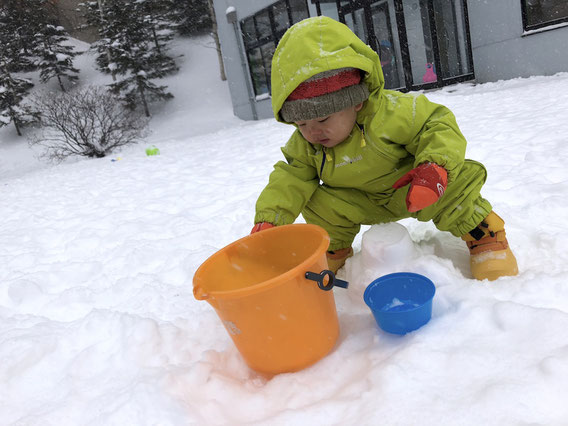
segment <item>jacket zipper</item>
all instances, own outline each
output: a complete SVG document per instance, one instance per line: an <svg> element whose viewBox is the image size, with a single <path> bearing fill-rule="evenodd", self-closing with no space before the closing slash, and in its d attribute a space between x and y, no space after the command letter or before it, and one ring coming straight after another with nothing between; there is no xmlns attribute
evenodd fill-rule
<svg viewBox="0 0 568 426"><path fill-rule="evenodd" d="M324 165L325 165L326 157L326 155L325 148L322 148L323 158L322 156L322 161L320 169L320 178L322 177Z"/></svg>

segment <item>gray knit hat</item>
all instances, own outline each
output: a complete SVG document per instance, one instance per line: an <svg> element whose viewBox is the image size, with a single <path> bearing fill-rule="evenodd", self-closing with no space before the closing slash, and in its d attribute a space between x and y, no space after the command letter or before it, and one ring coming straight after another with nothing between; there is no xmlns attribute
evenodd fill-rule
<svg viewBox="0 0 568 426"><path fill-rule="evenodd" d="M286 122L293 122L313 119L326 116L363 102L369 97L369 91L366 85L361 82L361 70L354 68L340 68L316 74L303 82L292 92L283 104L280 113L282 119Z"/></svg>

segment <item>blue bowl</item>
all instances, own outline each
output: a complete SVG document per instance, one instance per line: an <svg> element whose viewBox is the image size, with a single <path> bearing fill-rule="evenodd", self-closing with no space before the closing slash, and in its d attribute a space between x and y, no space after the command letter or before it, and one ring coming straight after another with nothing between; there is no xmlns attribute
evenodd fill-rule
<svg viewBox="0 0 568 426"><path fill-rule="evenodd" d="M371 310L379 327L385 331L390 333L402 335L419 328L430 320L432 311L432 302L435 292L435 287L431 280L419 274L404 272L385 275L372 282L366 289L364 293L364 300Z"/></svg>

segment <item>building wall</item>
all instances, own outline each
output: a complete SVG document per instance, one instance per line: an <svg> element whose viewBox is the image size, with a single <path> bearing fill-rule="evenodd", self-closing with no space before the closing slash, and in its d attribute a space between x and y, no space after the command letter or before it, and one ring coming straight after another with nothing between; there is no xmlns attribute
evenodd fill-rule
<svg viewBox="0 0 568 426"><path fill-rule="evenodd" d="M520 0L500 0L496 1L478 0L468 0L468 11L476 81L480 83L536 75L550 75L568 70L568 25L558 26L554 29L524 34L522 19Z"/></svg>

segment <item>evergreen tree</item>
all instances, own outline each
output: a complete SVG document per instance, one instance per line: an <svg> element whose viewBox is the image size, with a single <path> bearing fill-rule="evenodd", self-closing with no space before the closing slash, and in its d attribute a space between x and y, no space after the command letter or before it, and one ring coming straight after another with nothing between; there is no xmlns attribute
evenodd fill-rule
<svg viewBox="0 0 568 426"><path fill-rule="evenodd" d="M62 91L66 91L62 79L65 78L72 82L77 81L79 70L73 67L73 58L78 55L72 46L63 44L69 40L67 34L63 27L47 24L36 35L35 53L38 57L38 64L40 71L40 80L44 83L55 77L57 79Z"/></svg>
<svg viewBox="0 0 568 426"><path fill-rule="evenodd" d="M178 32L182 35L191 35L211 32L212 26L212 21L209 10L208 0L177 0L173 9L173 19L176 23Z"/></svg>
<svg viewBox="0 0 568 426"><path fill-rule="evenodd" d="M134 4L137 10L137 15L141 16L145 26L151 34L154 45L157 51L161 52L166 44L173 39L175 25L173 22L174 16L173 12L176 4L175 0L139 0Z"/></svg>
<svg viewBox="0 0 568 426"><path fill-rule="evenodd" d="M34 54L34 48L36 35L47 22L55 23L55 14L51 3L47 0L0 0L0 40L4 62L10 72L25 72L37 69L37 64Z"/></svg>
<svg viewBox="0 0 568 426"><path fill-rule="evenodd" d="M146 116L150 116L148 104L153 100L166 100L172 98L172 94L166 92L166 86L159 86L150 80L161 78L178 70L174 60L167 53L167 42L172 39L167 30L167 8L171 0L106 0L99 5L96 1L85 4L87 21L98 26L101 39L93 45L98 53L96 60L101 71L124 77L111 85L111 90L123 100L129 108L134 109L138 104L142 105Z"/></svg>
<svg viewBox="0 0 568 426"><path fill-rule="evenodd" d="M166 92L166 86L159 86L153 83L153 79L163 78L177 69L173 60L148 41L148 28L142 20L136 22L132 22L123 32L117 35L113 48L121 51L116 67L117 73L126 76L119 81L110 85L112 92L118 95L130 109L134 109L141 102L146 116L150 116L148 102L155 100L166 100L174 97L171 93Z"/></svg>
<svg viewBox="0 0 568 426"><path fill-rule="evenodd" d="M120 27L124 25L126 12L122 14L120 4L115 1L109 1L101 0L100 3L97 1L90 1L79 4L82 8L82 13L88 25L97 29L99 39L91 45L91 49L97 53L96 59L97 69L106 74L115 74L116 70L115 58L119 56L119 51L115 51L114 46L114 41L120 31Z"/></svg>
<svg viewBox="0 0 568 426"><path fill-rule="evenodd" d="M9 72L5 63L0 63L0 127L6 126L11 122L13 122L18 135L22 136L21 129L24 125L39 121L39 113L34 111L31 107L22 104L22 101L33 85L29 80L15 77Z"/></svg>

